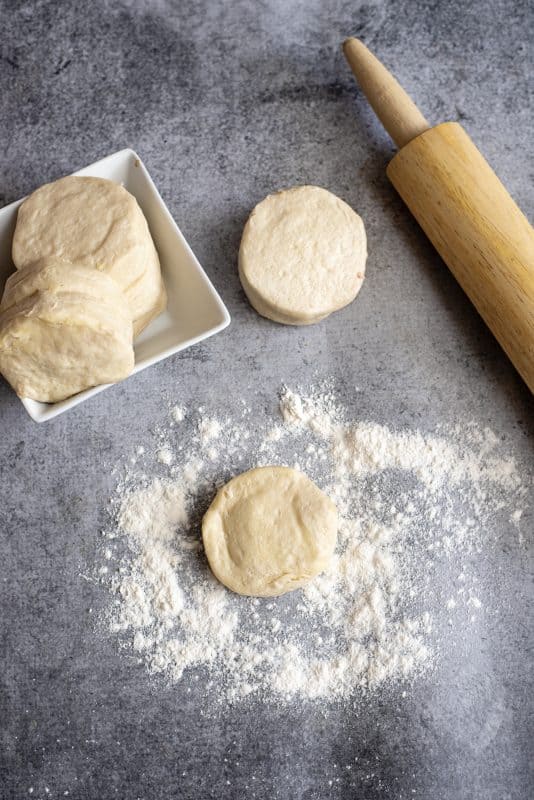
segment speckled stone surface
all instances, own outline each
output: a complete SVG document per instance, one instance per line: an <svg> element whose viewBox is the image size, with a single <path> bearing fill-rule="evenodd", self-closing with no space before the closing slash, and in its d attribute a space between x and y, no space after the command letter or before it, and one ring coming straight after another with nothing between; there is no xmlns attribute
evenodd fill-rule
<svg viewBox="0 0 534 800"><path fill-rule="evenodd" d="M232 398L243 398L254 408L274 408L281 382L307 383L331 375L351 413L393 425L433 430L438 423L475 418L504 438L521 465L532 465L532 405L527 390L387 182L384 171L393 147L355 86L339 49L346 35L357 34L392 68L432 122L460 119L528 216L534 212L532 149L532 61L527 49L534 36L534 10L528 0L322 2L318 0L259 2L12 2L0 1L0 204L11 202L39 185L128 145L140 152L170 209L229 308L234 321L226 332L101 394L66 415L40 426L32 422L7 384L0 384L1 447L0 532L0 797L5 798L155 799L253 798L299 800L393 798L523 800L532 796L532 559L512 529L492 532L488 553L470 563L494 612L460 642L452 631L436 672L402 692L382 691L355 706L238 707L212 715L198 687L156 685L92 620L110 601L105 587L82 578L92 571L114 479L110 470L162 421L168 401L226 411ZM303 181L325 186L354 206L365 219L369 240L368 278L356 303L312 329L285 328L260 319L246 303L235 270L241 228L251 207L269 191Z"/></svg>

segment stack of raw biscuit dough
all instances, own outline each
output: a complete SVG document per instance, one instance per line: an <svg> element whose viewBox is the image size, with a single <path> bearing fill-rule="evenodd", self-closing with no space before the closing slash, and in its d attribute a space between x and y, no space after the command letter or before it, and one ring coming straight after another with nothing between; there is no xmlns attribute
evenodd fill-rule
<svg viewBox="0 0 534 800"><path fill-rule="evenodd" d="M56 402L94 385L122 380L130 374L134 365L133 340L166 306L166 294L161 275L159 260L146 220L134 197L118 184L105 179L73 176L45 185L33 193L20 207L13 241L12 254L17 271L8 279L0 306L0 370L20 396L47 402Z"/></svg>

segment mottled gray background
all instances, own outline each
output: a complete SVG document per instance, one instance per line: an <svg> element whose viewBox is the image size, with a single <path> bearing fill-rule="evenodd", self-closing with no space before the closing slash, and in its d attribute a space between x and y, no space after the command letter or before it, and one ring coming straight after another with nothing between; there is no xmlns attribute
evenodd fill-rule
<svg viewBox="0 0 534 800"><path fill-rule="evenodd" d="M357 89L339 50L342 39L359 34L396 73L432 122L460 119L528 216L533 216L532 79L533 6L526 0L418 1L414 0L229 2L12 2L0 1L0 204L11 202L39 185L129 145L139 151L169 207L230 310L234 321L228 331L107 391L60 418L40 426L32 422L7 384L0 384L1 521L0 774L2 798L246 798L440 798L523 799L532 796L532 583L532 561L512 528L488 532L488 550L470 565L490 609L479 627L460 637L451 630L437 671L401 695L400 688L336 708L300 705L285 710L256 706L211 714L199 690L150 683L143 670L94 627L93 616L109 602L104 588L79 577L92 569L113 480L111 469L165 417L164 399L226 411L232 398L245 398L255 408L273 408L282 381L305 383L332 374L347 405L362 417L431 431L438 423L473 418L493 428L523 465L531 464L531 402L525 387L388 184L383 171L393 147ZM300 182L317 183L341 195L364 216L369 237L368 278L357 302L314 328L294 329L262 321L246 304L236 276L236 249L249 209L270 190Z"/></svg>

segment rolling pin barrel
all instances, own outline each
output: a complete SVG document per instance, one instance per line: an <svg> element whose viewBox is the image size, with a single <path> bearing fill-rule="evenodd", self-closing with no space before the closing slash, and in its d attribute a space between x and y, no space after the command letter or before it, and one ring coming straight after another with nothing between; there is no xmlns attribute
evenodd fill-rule
<svg viewBox="0 0 534 800"><path fill-rule="evenodd" d="M403 89L361 42L351 39L344 43L344 51L353 71L375 111L400 149L387 168L388 177L452 272L529 387L534 393L534 230L462 127L456 123L445 123L431 128Z"/></svg>

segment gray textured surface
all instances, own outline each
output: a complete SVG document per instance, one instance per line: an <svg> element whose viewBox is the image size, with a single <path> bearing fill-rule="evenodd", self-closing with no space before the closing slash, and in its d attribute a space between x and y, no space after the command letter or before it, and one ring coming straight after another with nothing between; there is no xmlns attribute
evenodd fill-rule
<svg viewBox="0 0 534 800"><path fill-rule="evenodd" d="M534 36L532 5L526 0L320 2L316 0L293 2L4 2L0 43L0 203L11 202L38 185L130 144L140 152L178 223L230 309L234 323L225 333L104 393L57 420L38 426L31 422L7 385L0 386L2 492L1 497L0 795L4 798L40 797L104 798L429 798L523 799L532 796L532 638L528 623L532 607L531 561L510 530L497 531L497 544L472 565L498 611L460 647L452 634L443 661L432 679L413 686L404 700L387 692L371 697L362 708L243 708L212 716L196 692L154 684L94 628L88 609L100 610L109 601L104 589L79 577L92 566L113 480L109 469L162 420L162 397L225 410L230 396L244 397L255 407L272 404L281 382L333 374L348 406L363 417L430 430L440 421L475 417L505 439L521 464L531 460L530 399L524 386L389 186L383 170L393 148L355 87L340 53L340 41L352 32L361 36L395 72L433 122L460 118L529 217L533 216L531 86L527 46ZM322 184L353 204L366 220L370 254L366 284L356 304L314 328L299 330L268 324L247 307L236 277L236 249L249 208L272 189L300 182Z"/></svg>

